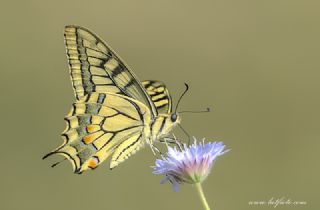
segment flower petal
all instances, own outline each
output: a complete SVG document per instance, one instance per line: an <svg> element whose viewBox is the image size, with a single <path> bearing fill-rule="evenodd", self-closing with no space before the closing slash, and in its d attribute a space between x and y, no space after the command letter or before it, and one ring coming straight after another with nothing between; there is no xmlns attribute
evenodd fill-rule
<svg viewBox="0 0 320 210"><path fill-rule="evenodd" d="M203 139L199 144L194 137L194 142L190 145L182 144L181 147L182 149L176 147L172 147L168 146L168 151L166 156L156 160L153 173L156 174L162 174L166 177L161 181L161 185L170 181L174 191L179 192L179 184L184 183L188 183L193 184L204 181L210 172L213 165L217 158L230 150L225 150L225 146L223 142L211 142L205 143Z"/></svg>

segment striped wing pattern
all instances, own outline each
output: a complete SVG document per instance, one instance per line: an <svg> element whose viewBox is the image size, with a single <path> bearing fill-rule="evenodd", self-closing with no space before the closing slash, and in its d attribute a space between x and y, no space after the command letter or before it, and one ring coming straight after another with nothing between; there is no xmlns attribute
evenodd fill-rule
<svg viewBox="0 0 320 210"><path fill-rule="evenodd" d="M168 90L163 82L159 81L151 80L144 80L146 81L142 81L142 84L145 89L150 97L156 108L158 113L169 114L172 112L172 100Z"/></svg>
<svg viewBox="0 0 320 210"><path fill-rule="evenodd" d="M95 168L108 157L112 154L110 168L113 168L140 149L144 144L144 129L151 129L146 127L151 122L151 113L145 105L135 100L125 96L114 94L92 93L83 97L73 105L72 109L65 119L67 126L66 130L62 134L64 141L63 145L59 147L45 157L58 153L63 155L71 161L75 173L81 173L86 170Z"/></svg>
<svg viewBox="0 0 320 210"><path fill-rule="evenodd" d="M71 78L76 97L78 100L82 97L93 92L106 93L114 93L124 95L135 99L145 104L152 112L153 116L157 116L157 111L151 100L137 78L129 68L109 46L105 43L96 35L87 29L77 26L66 26L64 34L66 47L69 63Z"/></svg>

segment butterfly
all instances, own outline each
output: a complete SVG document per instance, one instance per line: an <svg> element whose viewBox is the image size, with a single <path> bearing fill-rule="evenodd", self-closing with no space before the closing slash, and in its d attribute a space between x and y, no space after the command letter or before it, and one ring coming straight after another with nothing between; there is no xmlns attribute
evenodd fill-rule
<svg viewBox="0 0 320 210"><path fill-rule="evenodd" d="M107 44L91 31L83 27L70 25L65 27L64 36L72 84L76 100L66 118L66 130L61 134L65 143L43 157L46 158L54 154L60 154L70 161L76 174L90 169L94 169L111 155L110 169L114 168L147 144L153 148L153 143L169 134L173 127L180 123L180 118L176 111L172 112L172 100L168 90L163 82L150 80L140 82L128 66Z"/></svg>

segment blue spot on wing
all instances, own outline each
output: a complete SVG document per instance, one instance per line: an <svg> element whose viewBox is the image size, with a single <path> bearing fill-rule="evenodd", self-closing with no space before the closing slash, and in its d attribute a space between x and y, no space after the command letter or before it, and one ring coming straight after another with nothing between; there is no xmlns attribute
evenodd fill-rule
<svg viewBox="0 0 320 210"><path fill-rule="evenodd" d="M98 101L98 103L102 104L106 96L105 94L99 94Z"/></svg>

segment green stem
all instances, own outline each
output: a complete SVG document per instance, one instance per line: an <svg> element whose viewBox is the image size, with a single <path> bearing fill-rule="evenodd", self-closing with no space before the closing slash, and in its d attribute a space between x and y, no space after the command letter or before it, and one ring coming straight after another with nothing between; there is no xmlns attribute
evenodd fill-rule
<svg viewBox="0 0 320 210"><path fill-rule="evenodd" d="M199 195L202 203L205 210L210 210L210 208L206 200L206 198L203 191L201 183L197 183L195 184Z"/></svg>

